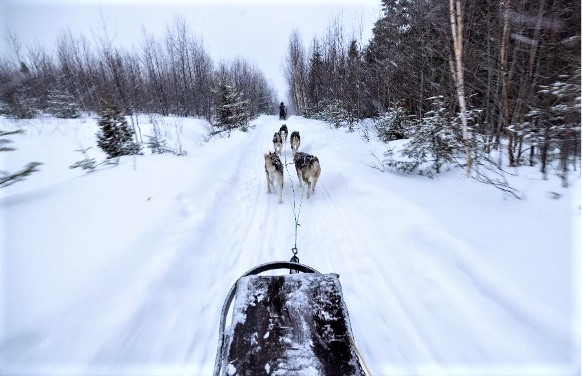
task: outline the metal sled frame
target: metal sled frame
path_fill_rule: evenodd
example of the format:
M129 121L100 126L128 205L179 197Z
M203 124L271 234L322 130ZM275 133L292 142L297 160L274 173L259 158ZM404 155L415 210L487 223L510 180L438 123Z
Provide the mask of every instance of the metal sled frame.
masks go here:
M294 270L298 272L321 274L318 271L306 265L293 262L281 261L262 264L251 269L242 275L233 285L229 291L222 309L219 331L219 336L220 336L215 360L214 375L219 376L222 365L225 355L225 349L226 339L225 328L228 312L235 295L237 283L241 278L262 273L271 270L280 270L278 269Z

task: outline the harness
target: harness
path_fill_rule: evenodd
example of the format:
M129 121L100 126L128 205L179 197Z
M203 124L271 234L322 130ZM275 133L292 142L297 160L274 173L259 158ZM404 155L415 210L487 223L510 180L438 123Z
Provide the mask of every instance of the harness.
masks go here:
M298 152L294 157L294 162L296 166L300 168L309 167L314 161L318 161L318 158L312 155L306 153L300 152Z
M283 165L279 157L274 153L270 153L269 155L271 159L272 163L277 171L283 173Z

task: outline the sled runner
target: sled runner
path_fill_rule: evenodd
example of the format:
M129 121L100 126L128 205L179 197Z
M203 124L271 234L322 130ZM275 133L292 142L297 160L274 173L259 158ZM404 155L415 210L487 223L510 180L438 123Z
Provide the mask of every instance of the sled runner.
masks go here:
M219 339L214 372L214 376L233 375L266 375L270 374L287 375L364 375L354 343L347 310L343 300L339 276L335 274L322 274L310 267L299 263L282 261L259 265L241 276L229 291L222 310ZM288 269L302 273L262 276L257 274L276 269ZM227 315L233 299L231 326L225 331Z

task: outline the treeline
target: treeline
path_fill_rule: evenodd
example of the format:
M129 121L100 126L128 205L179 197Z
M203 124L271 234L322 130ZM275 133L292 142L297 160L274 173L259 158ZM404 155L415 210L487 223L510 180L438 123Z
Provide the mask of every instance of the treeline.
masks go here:
M96 40L90 41L83 36L75 36L68 32L61 35L53 52L39 46L24 50L15 34L11 34L12 54L0 59L0 114L19 118L35 117L40 112L48 112L60 117L74 117L81 111L99 111L100 98L106 95L128 115L136 112L158 113L163 115L198 116L214 119L221 100L220 87L226 85L233 88L246 104L246 112L251 118L263 113L273 113L277 106L276 92L268 83L260 70L241 58L231 62L214 62L205 49L202 40L195 38L189 30L185 19L176 18L167 27L165 36L158 39L144 32L142 44L131 49L124 49L113 46L106 33Z
M297 113L313 117L328 118L338 125L344 122L353 127L357 119L383 116L400 121L387 123L404 128L391 134L394 139L416 131L423 118L432 118L437 112L453 126L461 126L457 85L463 85L470 138L480 140L481 147L488 151L503 144L510 166L540 162L543 174L550 159L556 157L565 171L570 160L578 158L580 151L580 29L581 2L577 0L524 0L480 1L382 0L382 16L374 25L372 39L364 44L355 38L348 38L342 27L335 23L321 39L315 38L309 46L303 46L298 32L291 33L286 61L286 76L289 87L289 99ZM452 23L461 34L459 47L463 66L463 82L456 81L456 63L452 29ZM461 138L461 130L451 131ZM460 24L455 23L458 8ZM438 109L435 98L440 98Z

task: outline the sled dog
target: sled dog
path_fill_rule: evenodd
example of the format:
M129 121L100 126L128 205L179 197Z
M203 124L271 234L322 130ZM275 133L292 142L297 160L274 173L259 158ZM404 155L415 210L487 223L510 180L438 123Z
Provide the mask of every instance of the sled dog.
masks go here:
M293 154L294 155L296 154L299 148L300 144L300 135L298 131L295 131L291 133L290 139L290 143Z
M310 191L314 192L316 184L320 175L321 169L318 158L312 155L305 153L301 152L297 152L294 156L294 162L299 181L301 186L303 180L307 185L307 198L311 197L310 196Z
M265 164L265 169L267 184L268 193L270 194L272 190L275 190L274 185L275 181L280 188L279 197L279 203L282 203L282 194L284 181L283 174L283 167L282 163L280 159L276 153L269 152L266 154L264 154Z
M275 132L273 138L274 152L279 155L280 153L281 155L282 145L283 147L281 136L279 132Z
M280 129L279 131L282 142L284 143L287 141L288 133L288 129L286 124L283 124Z

